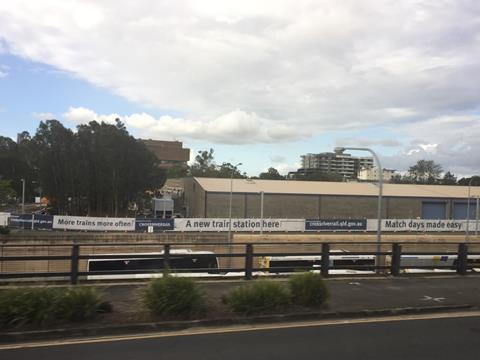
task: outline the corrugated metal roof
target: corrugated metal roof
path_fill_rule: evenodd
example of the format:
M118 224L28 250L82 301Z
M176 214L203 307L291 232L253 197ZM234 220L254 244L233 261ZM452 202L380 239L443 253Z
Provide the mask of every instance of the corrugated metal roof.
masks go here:
M244 179L233 179L233 193L258 193L262 191L265 193L286 194L329 195L372 196L378 196L378 186L373 183L341 182L290 181L274 180ZM445 198L467 198L468 186L419 185L415 184L384 184L383 196L400 197ZM195 178L199 185L208 192L230 192L230 179L214 178ZM475 187L471 186L471 197L480 196L480 187Z

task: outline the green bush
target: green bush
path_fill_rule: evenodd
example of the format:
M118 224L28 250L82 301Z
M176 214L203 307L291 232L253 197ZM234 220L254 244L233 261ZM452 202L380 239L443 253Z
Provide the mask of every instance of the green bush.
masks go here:
M36 325L45 325L55 321L55 311L60 293L59 289L53 288L27 288L25 289L19 288L17 289L11 289L0 292L0 324L3 326L20 326L29 324Z
M328 297L328 290L325 283L320 275L314 273L308 272L306 273L302 273L291 276L289 280L289 285L292 301L295 304L310 307L320 306L325 302Z
M5 290L0 292L0 326L18 327L28 325L42 326L61 321L74 321L88 319L94 317L98 311L101 304L100 296L94 289L86 288L59 288L46 287L42 288L20 288Z
M80 321L94 318L99 311L101 306L103 306L101 295L93 288L87 287L73 287L68 289L59 297L56 309L56 317L59 319L71 321Z
M8 227L0 226L0 235L8 235L10 233L10 229Z
M205 297L204 293L192 279L179 277L165 276L165 277L152 280L148 286L144 294L144 302L146 306L152 313L165 317L174 317L189 318L205 310Z
M260 280L250 284L235 288L224 298L225 302L231 309L235 313L246 315L266 313L274 312L284 307L289 304L289 292L281 283L268 280Z

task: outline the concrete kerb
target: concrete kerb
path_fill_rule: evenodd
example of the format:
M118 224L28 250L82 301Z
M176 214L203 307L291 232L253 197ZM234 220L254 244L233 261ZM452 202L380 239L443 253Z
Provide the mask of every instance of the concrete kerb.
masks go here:
M312 312L285 314L276 314L251 317L208 320L174 321L156 322L109 326L97 326L18 332L6 332L0 333L0 344L4 344L55 339L78 338L138 334L138 333L167 332L183 330L191 328L242 325L249 324L254 325L312 320L344 319L374 317L385 317L403 315L438 313L451 312L463 310L476 310L475 306L468 304L458 305L416 307L338 312Z

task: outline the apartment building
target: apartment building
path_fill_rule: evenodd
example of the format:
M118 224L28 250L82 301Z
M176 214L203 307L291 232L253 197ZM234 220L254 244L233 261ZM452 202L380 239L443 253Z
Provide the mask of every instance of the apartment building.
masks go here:
M358 157L339 151L327 152L315 154L313 153L309 153L301 156L302 168L298 169L298 173L310 173L314 172L333 173L339 174L348 179L352 179L357 177L360 169L373 167L374 162L372 157Z

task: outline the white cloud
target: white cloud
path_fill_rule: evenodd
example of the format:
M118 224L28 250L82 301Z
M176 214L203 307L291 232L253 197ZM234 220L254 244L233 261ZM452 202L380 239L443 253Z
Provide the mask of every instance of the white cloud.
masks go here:
M272 155L274 156L270 156L270 161L275 164L278 163L280 163L285 162L286 158L285 156L279 155Z
M88 123L93 120L102 121L112 124L118 118L137 133L139 137L165 139L200 139L217 143L237 144L260 143L270 143L293 140L308 136L305 132L299 131L288 125L277 124L270 120L261 118L254 113L249 113L238 110L224 114L211 120L203 121L167 116L161 116L157 118L145 113L137 113L129 115L109 114L103 115L85 107L70 107L68 111L63 114L64 119L74 124Z
M479 170L477 156L465 157L465 151L480 153L474 137L479 135L474 125L461 119L478 113L480 59L479 32L480 2L471 0L442 1L394 0L266 0L222 1L218 0L142 1L118 4L118 0L90 1L47 0L43 1L16 0L0 2L0 50L46 64L107 89L133 102L181 115L156 117L143 113L118 116L129 125L148 135L178 137L237 144L288 141L331 130L344 131L391 127L399 136L380 141L363 139L375 145L392 146L419 138L422 144L436 144L434 154L415 144L405 147L400 154L432 155L459 169ZM112 122L117 114L98 115L88 109L75 108L67 114L74 124L96 115L97 119Z
M364 147L373 146L394 147L400 147L401 143L397 140L393 139L375 139L371 138L353 137L346 137L344 138L340 138L335 141L335 146L352 146L357 147L359 146Z
M433 160L442 165L444 169L463 175L476 174L480 173L480 143L478 140L480 137L480 115L474 115L466 116L461 115L457 116L445 116L432 118L425 121L412 124L404 127L398 135L413 139L410 145L396 155L384 157L387 165L402 170L406 170L417 161L421 159Z
M68 111L63 114L63 117L68 121L75 124L85 124L95 120L100 122L102 121L106 123L114 124L116 118L120 118L119 114L99 115L94 111L90 109L82 107L70 107Z
M1 64L0 65L0 79L6 77L8 74L9 66ZM3 49L2 48L2 43L0 38L0 54L1 54Z
M365 0L360 2L352 0L334 2L326 0L277 0L229 2L215 0L166 2L148 1L118 5L117 1L71 1L51 0L39 2L17 0L0 4L0 33L12 53L57 67L136 102L153 106L159 109L173 109L199 121L212 121L235 109L277 122L295 124L313 131L356 128L387 123L414 116L420 119L460 110L471 110L477 103L480 87L475 75L480 72L478 38L480 5L475 1L442 2ZM277 138L290 129L272 129L272 136Z
M281 175L286 175L289 173L287 172L296 171L301 167L301 164L299 163L290 164L286 163L279 163L281 164L277 164L274 166L278 171Z
M49 112L33 112L32 115L35 119L40 120L48 120L53 119L55 118L53 113Z

